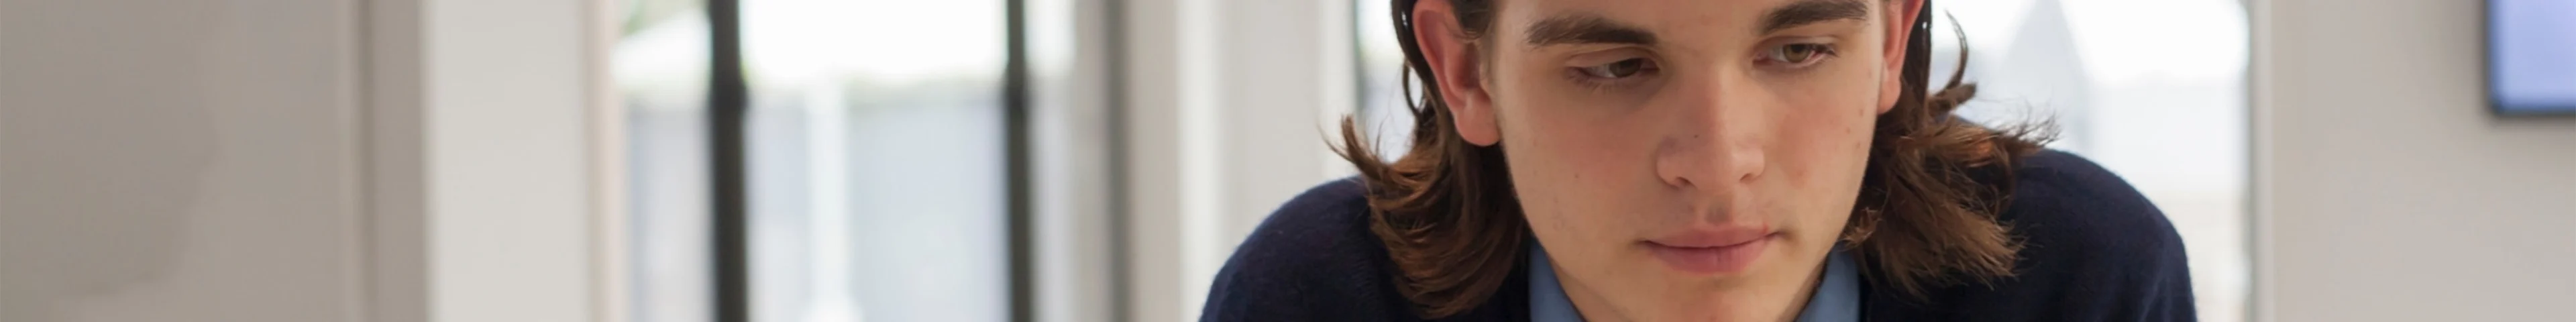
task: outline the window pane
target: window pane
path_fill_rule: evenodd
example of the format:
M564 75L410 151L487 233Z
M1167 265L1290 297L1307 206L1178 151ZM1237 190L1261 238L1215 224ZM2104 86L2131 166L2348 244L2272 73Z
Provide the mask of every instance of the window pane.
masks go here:
M1000 104L1006 21L1003 1L743 0L744 63L753 94L749 128L753 301L755 318L762 321L997 321L1007 319L1009 303L1004 142Z
M630 286L633 295L627 312L639 322L706 321L711 315L711 277L708 152L705 114L709 30L702 2L686 0L631 0L625 5L623 33L614 50L612 73L628 118L628 203Z

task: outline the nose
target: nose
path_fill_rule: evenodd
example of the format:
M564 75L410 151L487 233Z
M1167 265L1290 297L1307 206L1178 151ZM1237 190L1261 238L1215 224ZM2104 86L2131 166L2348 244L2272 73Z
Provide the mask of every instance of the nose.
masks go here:
M1766 121L1769 115L1746 95L1728 95L1725 86L1702 86L1700 93L1687 96L1672 109L1657 153L1657 170L1667 186L1706 194L1731 195L1742 186L1756 180L1765 172L1764 137L1772 125Z

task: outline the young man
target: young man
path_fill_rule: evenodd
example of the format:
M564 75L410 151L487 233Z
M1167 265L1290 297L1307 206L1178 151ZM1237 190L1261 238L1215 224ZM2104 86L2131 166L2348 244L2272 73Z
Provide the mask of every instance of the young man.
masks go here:
M1361 321L1458 320L1571 321L2121 321L2194 319L2193 302L2180 238L2158 210L2119 178L2076 156L2041 149L2033 132L1984 128L1948 115L1974 92L1953 74L1941 90L1929 92L1927 0L1395 0L1396 28L1426 96L1416 108L1411 150L1389 164L1345 120L1343 153L1362 175L1314 188L1271 215L1219 272L1203 315L1206 320Z

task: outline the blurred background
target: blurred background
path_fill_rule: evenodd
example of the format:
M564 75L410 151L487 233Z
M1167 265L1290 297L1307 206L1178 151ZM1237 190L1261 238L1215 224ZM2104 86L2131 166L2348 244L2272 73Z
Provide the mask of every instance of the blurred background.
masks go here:
M1326 147L1345 114L1390 147L1407 131L1394 32L1383 0L575 0L0 0L0 321L1194 321L1213 275L1236 245L1276 206L1309 186L1352 174ZM2553 308L2576 298L2576 180L2576 118L2490 109L2490 6L2475 0L1936 0L1936 75L1959 69L1953 25L1965 36L1967 78L1985 87L1961 114L1989 125L2051 120L2063 135L2052 147L2085 155L2123 176L2163 209L2184 236L2202 321L2566 320ZM2532 37L2561 51L2532 57L2576 57L2576 37ZM2576 5L2496 11L2576 18Z

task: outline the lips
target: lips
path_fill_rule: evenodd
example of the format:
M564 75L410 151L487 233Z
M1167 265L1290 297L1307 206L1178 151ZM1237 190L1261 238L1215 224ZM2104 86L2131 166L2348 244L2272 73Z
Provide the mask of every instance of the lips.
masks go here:
M1659 260L1675 270L1696 274L1728 274L1739 273L1749 268L1778 236L1763 227L1736 226L1717 229L1689 231L1640 242Z

